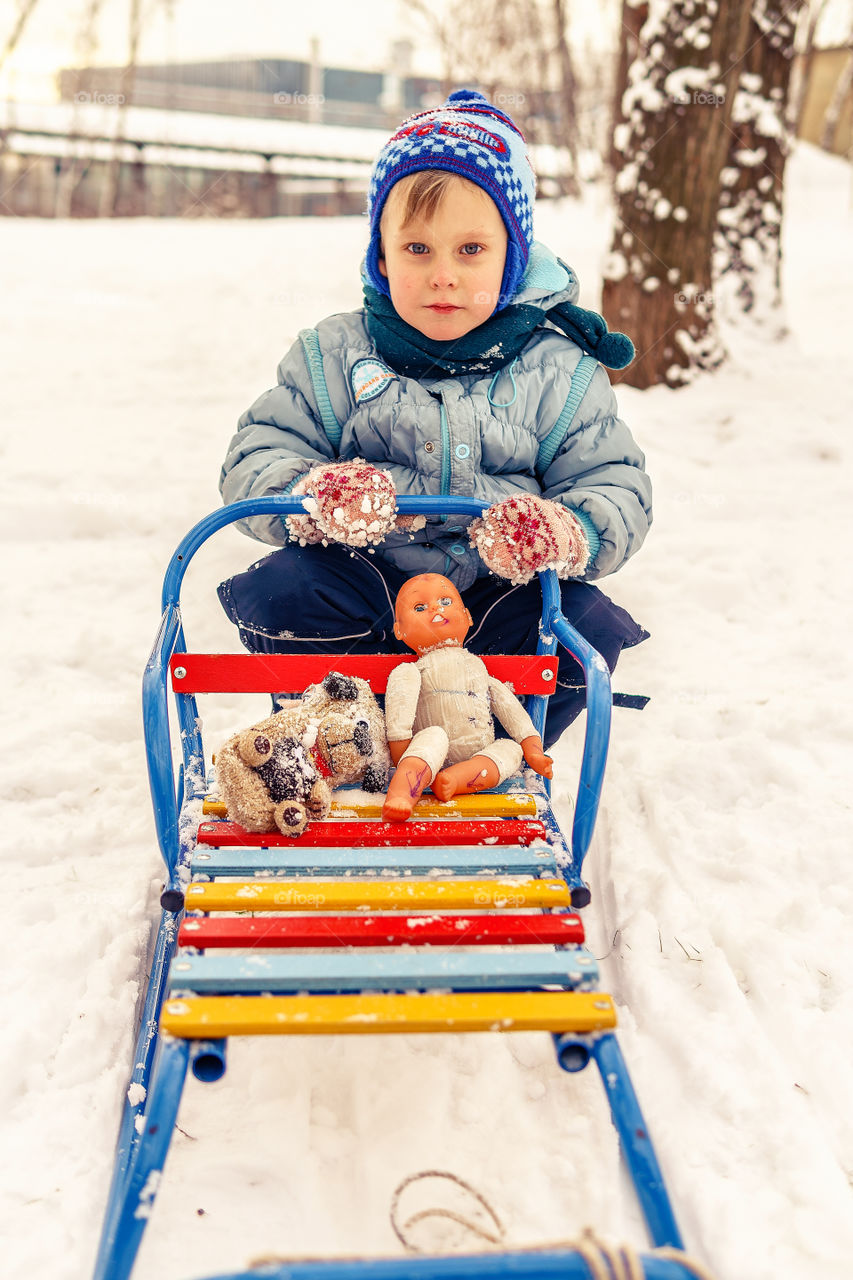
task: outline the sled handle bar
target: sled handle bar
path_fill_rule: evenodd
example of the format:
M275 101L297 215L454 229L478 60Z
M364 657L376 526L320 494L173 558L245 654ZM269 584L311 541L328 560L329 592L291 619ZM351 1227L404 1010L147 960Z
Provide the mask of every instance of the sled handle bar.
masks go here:
M257 515L285 516L307 512L302 500L285 494L241 500L210 513L190 529L178 546L165 573L162 596L163 616L143 681L147 723L150 713L163 730L154 735L156 742L149 741L149 768L152 773L152 786L159 798L157 824L161 849L168 866L173 867L177 853L175 844L181 796L176 796L168 732L168 663L172 653L184 644L180 608L182 580L194 555L211 536L222 528ZM583 754L572 833L572 852L579 868L592 837L602 787L608 747L612 699L609 672L603 658L562 614L559 584L553 569L539 572L543 603L537 654L556 655L559 642L583 669L588 701ZM479 500L460 496L399 496L396 501L400 514L478 517L489 507ZM534 708L534 722L541 735L544 727L545 700Z

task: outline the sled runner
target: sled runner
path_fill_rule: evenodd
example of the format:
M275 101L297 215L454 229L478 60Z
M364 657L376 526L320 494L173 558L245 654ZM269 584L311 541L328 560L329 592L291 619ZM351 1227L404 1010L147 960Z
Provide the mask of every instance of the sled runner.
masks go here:
M201 735L196 695L240 691L298 694L332 670L365 678L379 694L400 656L204 655L187 649L180 612L181 583L193 555L216 530L251 515L302 511L301 501L273 497L235 503L203 519L182 541L166 572L161 623L143 680L145 735L157 837L166 868L161 917L121 1127L94 1280L124 1280L130 1272L153 1205L188 1070L200 1081L218 1080L224 1071L228 1036L544 1031L552 1034L558 1065L570 1072L596 1062L653 1248L643 1255L586 1245L436 1257L268 1264L220 1278L278 1277L293 1280L459 1280L505 1276L526 1280L614 1277L679 1280L708 1274L686 1256L652 1145L614 1031L617 1019L612 998L599 988L596 961L585 948L579 909L590 901L581 870L594 828L606 761L611 703L606 663L562 617L555 574L542 573L543 614L538 655L484 659L492 672L527 697L527 709L541 735L562 645L564 662L581 664L588 694L584 746L570 836L562 831L551 807L549 784L531 773L492 791L441 803L424 796L407 823L382 822L379 805L360 792L337 791L331 815L297 837L248 833L230 820L210 791L210 764ZM401 512L476 517L483 508L471 498L399 498ZM175 777L173 746L183 759Z

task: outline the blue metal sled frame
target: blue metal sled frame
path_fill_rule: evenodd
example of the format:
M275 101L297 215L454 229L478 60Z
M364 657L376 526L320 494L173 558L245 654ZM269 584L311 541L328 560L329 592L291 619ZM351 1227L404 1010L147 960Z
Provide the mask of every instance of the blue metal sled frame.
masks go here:
M260 514L288 515L303 511L302 501L288 497L269 497L235 503L209 515L187 533L168 565L163 588L162 617L143 681L144 733L157 836L166 871L162 913L119 1132L114 1169L93 1280L123 1280L130 1275L167 1154L188 1069L201 1081L217 1080L225 1070L225 1041L187 1040L158 1035L159 1020L183 910L183 896L196 839L195 825L185 815L206 792L206 768L196 700L192 694L175 694L175 715L183 762L176 775L169 712L171 655L185 650L180 604L182 581L192 557L211 536L226 525ZM544 606L538 652L550 656L562 645L582 667L587 691L585 739L572 828L570 862L559 869L571 890L573 907L587 905L590 894L580 875L596 821L608 748L611 706L609 673L604 660L562 616L558 581L551 571L540 574ZM553 1035L558 1062L567 1072L582 1069L592 1058L598 1067L653 1248L677 1251L684 1249L658 1163L616 1036L608 1031L589 1036ZM478 1280L482 1277L514 1276L521 1280L569 1280L594 1275L577 1250L564 1248L431 1258L286 1263L222 1276L221 1280L267 1276L290 1280ZM397 502L401 513L475 517L482 513L482 504L470 498L402 497ZM689 1280L697 1275L690 1262L669 1254L642 1254L643 1275L649 1280ZM528 700L528 709L540 733L544 726L548 698L538 695ZM553 832L560 834L549 805L543 818Z

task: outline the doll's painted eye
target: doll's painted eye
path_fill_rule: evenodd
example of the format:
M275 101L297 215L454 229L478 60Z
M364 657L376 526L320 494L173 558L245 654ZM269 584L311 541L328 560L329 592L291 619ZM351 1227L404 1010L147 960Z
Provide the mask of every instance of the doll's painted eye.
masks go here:
M450 607L452 603L452 598L448 597L443 597L439 599L438 603L440 607Z
M413 611L418 612L422 612L426 610L426 605L422 603L414 605Z

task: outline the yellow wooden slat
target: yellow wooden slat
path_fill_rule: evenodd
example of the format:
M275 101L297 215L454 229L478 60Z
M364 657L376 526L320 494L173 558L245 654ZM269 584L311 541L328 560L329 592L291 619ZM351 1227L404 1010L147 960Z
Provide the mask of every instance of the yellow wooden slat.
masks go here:
M323 879L301 878L297 880L224 880L189 884L185 894L186 908L192 911L342 911L448 909L517 910L527 908L553 908L571 905L570 891L563 879L523 877L476 879L456 877L444 879Z
M535 816L537 809L534 797L528 794L512 793L486 793L478 795L463 795L455 797L447 802L441 802L430 796L423 797L416 803L412 818L449 818L460 816L468 818L513 817ZM379 819L384 796L373 800L347 801L345 793L339 793L332 799L330 818L353 817L360 819ZM208 816L227 817L227 810L223 801L207 797L203 803L203 815Z
M237 996L175 998L164 1002L160 1028L179 1038L214 1038L235 1035L281 1034L363 1034L380 1033L549 1031L587 1033L611 1029L617 1024L612 998L607 993L539 992L486 993L338 995L241 997Z

